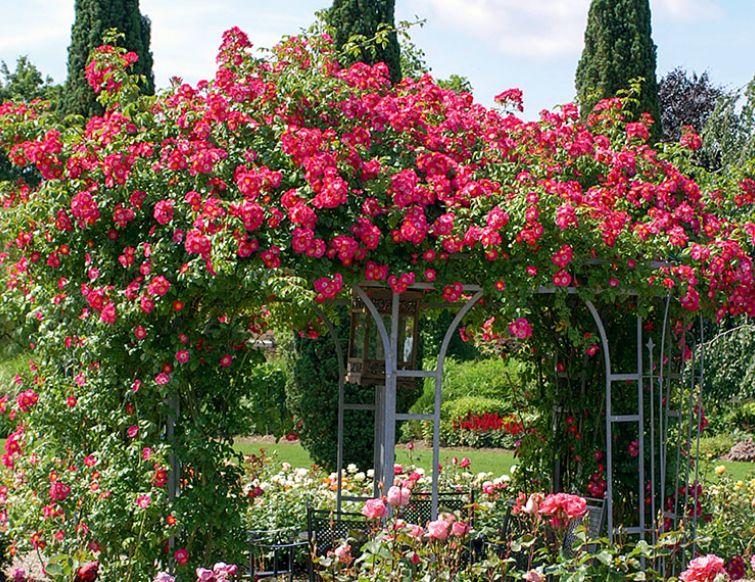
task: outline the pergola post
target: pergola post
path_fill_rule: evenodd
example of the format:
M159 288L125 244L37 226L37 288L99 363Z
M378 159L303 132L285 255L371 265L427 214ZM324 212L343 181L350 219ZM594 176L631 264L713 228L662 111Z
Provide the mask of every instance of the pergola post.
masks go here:
M374 467L375 483L374 496L385 495L394 482L394 472L397 422L408 420L429 421L433 423L433 455L431 513L433 519L437 517L439 502L440 420L442 399L442 385L444 361L453 335L461 321L484 294L479 286L464 286L463 290L471 295L461 307L446 330L439 352L436 367L432 370L399 368L400 294L392 292L389 328L363 285L354 285L353 293L363 304L371 316L384 352L385 362L385 381L383 386L375 386L375 404L352 404L345 401L344 388L346 371L345 358L333 325L319 309L318 314L324 321L336 344L336 352L339 368L337 481L337 513L342 511L342 502L367 499L342 495L342 483L344 432L344 412L351 410L375 410L375 462ZM434 401L433 412L429 414L401 413L397 411L397 388L400 378L434 378ZM434 288L428 284L418 284L410 287L410 291L428 291ZM449 303L449 308L458 306Z

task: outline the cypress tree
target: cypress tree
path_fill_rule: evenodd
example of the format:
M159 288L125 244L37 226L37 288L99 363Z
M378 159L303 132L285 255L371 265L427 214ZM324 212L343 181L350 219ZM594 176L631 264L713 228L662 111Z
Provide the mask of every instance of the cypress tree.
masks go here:
M400 60L400 48L394 22L395 0L335 0L327 15L327 21L333 29L335 47L340 50L355 36L362 37L366 40L373 39L378 32L380 25L386 25L394 29L387 36L385 47L378 43L374 46L374 50L362 50L359 56L342 54L341 63L348 66L354 62L361 61L371 64L383 61L388 67L392 81L397 82L402 78Z
M64 107L66 113L76 113L89 117L102 111L94 93L87 83L85 76L85 69L91 50L102 44L103 35L109 29L114 28L125 35L121 42L123 47L138 54L139 60L133 65L132 70L135 74L143 75L145 80L142 89L145 94L154 94L153 61L150 46L151 23L149 19L141 14L139 8L139 0L75 0L75 19L72 29L71 45L69 46L68 69Z
M651 15L649 0L592 0L584 37L584 49L576 71L576 87L583 114L589 113L599 99L613 96L620 90L629 88L630 80L640 77L645 79L642 85L637 112L649 112L656 122L656 131L660 123L658 88L656 73L656 48L651 35Z

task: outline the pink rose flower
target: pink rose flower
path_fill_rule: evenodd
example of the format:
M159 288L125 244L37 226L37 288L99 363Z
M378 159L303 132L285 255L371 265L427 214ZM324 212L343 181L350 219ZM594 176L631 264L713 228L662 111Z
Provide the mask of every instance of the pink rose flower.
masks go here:
M148 495L139 495L136 499L136 503L139 508L144 509L148 508L151 503L151 497Z
M583 517L587 512L586 500L580 496L564 493L548 494L540 505L539 513L550 518L550 522L552 526L557 528L564 527L573 520Z
M238 568L235 564L226 564L222 562L217 562L213 567L213 571L218 580L225 580L229 576L236 576Z
M508 325L508 330L511 335L520 339L526 339L532 335L532 326L526 318L519 318L512 322Z
M393 485L389 490L387 494L387 502L395 507L401 507L409 504L411 493L410 489Z
M367 518L376 520L383 518L387 512L386 506L381 498L367 500L362 510L362 514L366 516Z
M184 565L188 562L189 558L188 551L184 548L178 548L174 553L174 558L179 565Z
M66 499L69 495L71 490L69 486L59 481L54 481L50 487L50 497L52 501L62 501Z
M159 224L164 225L168 224L173 219L173 212L174 200L161 200L156 203L153 215L155 219Z
M76 573L75 582L94 582L98 577L99 565L99 561L92 561L86 563L79 568Z
M688 564L688 568L680 576L680 580L687 582L712 582L718 574L725 573L724 563L723 559L713 554L699 557L693 560Z
M460 537L464 536L468 534L470 529L469 525L463 522L456 521L451 525L451 535L453 536Z
M167 294L171 287L171 283L167 279L161 275L159 275L154 277L150 282L147 289L150 295L163 296Z
M440 540L441 541L446 540L449 534L450 525L446 520L442 519L437 519L439 520L429 522L427 525L427 529L430 539Z
M352 560L351 551L351 546L348 544L342 544L335 549L335 555L337 560L341 563L345 565L350 564Z
M537 513L541 504L543 500L542 494L538 493L534 493L529 496L523 509L523 512L530 515L533 515Z

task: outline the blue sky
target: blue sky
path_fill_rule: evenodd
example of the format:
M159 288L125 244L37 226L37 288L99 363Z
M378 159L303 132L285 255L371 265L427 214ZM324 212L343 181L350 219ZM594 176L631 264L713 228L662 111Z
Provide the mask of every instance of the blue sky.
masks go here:
M526 117L534 117L540 109L570 101L574 96L573 76L580 53L589 0L396 0L397 20L427 19L423 28L413 28L413 40L426 54L426 59L436 77L445 77L453 73L466 76L471 82L477 99L488 106L494 95L510 87L520 87L525 93ZM332 0L141 0L141 11L152 19L152 46L157 84L164 87L173 74L192 82L213 76L215 53L222 31L236 24L246 31L256 46L271 46L283 34L294 34L311 23L316 10L329 6ZM755 53L755 0L652 0L654 41L658 47L658 77L677 66L698 72L708 71L714 82L733 88L741 87L755 75L752 57ZM0 59L12 65L19 55L26 54L42 71L58 81L64 79L74 0L0 0Z

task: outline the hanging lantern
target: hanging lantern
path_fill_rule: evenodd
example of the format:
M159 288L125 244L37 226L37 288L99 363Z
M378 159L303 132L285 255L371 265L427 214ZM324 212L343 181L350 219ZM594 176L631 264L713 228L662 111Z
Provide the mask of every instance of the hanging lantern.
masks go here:
M365 386L385 384L385 356L383 344L378 328L371 313L359 297L355 294L352 301L351 311L348 359L346 381ZM398 320L397 369L416 369L417 350L419 333L419 315L422 293L408 291L400 294ZM389 337L391 332L392 302L392 290L383 288L365 288L365 292L375 306L384 324ZM415 384L415 378L398 378L398 385L412 388Z

